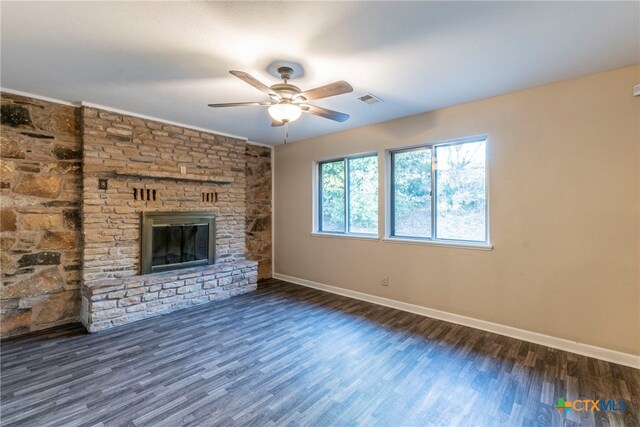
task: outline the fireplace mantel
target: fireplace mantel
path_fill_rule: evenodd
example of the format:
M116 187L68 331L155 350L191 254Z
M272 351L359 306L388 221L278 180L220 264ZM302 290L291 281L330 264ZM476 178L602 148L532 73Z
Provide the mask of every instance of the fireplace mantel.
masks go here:
M229 184L234 182L234 177L216 176L209 176L198 174L185 174L165 172L155 171L149 171L141 172L143 171L132 172L131 170L123 169L117 169L114 173L118 176L137 178L160 179L176 181L190 181L203 182L217 184Z

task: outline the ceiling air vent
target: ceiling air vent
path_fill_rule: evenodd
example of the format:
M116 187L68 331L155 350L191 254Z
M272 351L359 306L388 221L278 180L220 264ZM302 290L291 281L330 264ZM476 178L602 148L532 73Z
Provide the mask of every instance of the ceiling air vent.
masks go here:
M373 105L378 103L383 102L383 100L371 94L367 94L365 95L358 98L358 99L363 102L369 105Z

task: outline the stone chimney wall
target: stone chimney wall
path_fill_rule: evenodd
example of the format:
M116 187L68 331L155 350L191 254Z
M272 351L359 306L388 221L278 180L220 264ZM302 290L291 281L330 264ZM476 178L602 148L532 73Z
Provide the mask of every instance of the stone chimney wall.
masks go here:
M78 108L3 93L1 103L0 169L1 243L2 270L0 292L0 312L1 336L9 336L77 321L80 300L81 250L81 222L80 218L82 175L82 142L80 132L80 112Z
M246 234L247 254L247 259L258 261L258 279L264 279L272 277L272 161L271 148L254 145L246 144Z
M245 186L245 151L246 141L83 106L82 118L83 128L83 224L84 252L83 277L86 284L100 280L129 277L140 274L140 216L142 212L199 211L211 211L216 213L217 240L216 245L216 262L245 261ZM98 179L108 179L108 189L100 189ZM142 190L145 197L136 197L136 190ZM208 199L202 194L213 194Z
M271 276L271 157L269 148L250 145L243 140L89 107L77 107L2 93L0 181L2 282L0 288L0 337L11 336L80 320L80 286L107 280L123 280L139 274L140 213L144 211L213 211L217 213L217 263L242 263L245 259L259 261L261 279ZM100 179L107 179L108 189L99 188Z

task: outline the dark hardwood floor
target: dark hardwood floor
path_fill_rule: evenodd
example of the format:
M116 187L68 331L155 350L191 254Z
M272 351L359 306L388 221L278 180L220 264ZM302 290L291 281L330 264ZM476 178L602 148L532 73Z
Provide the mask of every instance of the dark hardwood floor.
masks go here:
M639 425L640 374L638 370L380 306L274 280L260 286L257 292L143 321L89 336L77 325L4 341L1 345L1 426L158 425L164 426L199 425L412 426L468 425L473 426L516 426ZM569 399L625 399L629 408L626 412L605 411L593 412L559 411L552 408L558 397Z

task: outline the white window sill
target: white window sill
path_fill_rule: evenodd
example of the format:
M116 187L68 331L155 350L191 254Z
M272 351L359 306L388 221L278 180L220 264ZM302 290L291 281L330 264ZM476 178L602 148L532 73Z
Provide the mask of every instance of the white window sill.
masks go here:
M492 244L482 243L463 242L445 241L439 241L416 239L393 237L387 237L382 239L383 242L388 243L410 244L419 245L436 246L456 248L482 250L489 251L493 249Z
M310 236L318 237L341 238L353 239L362 240L377 241L381 239L376 235L354 234L327 233L329 232L312 232Z

